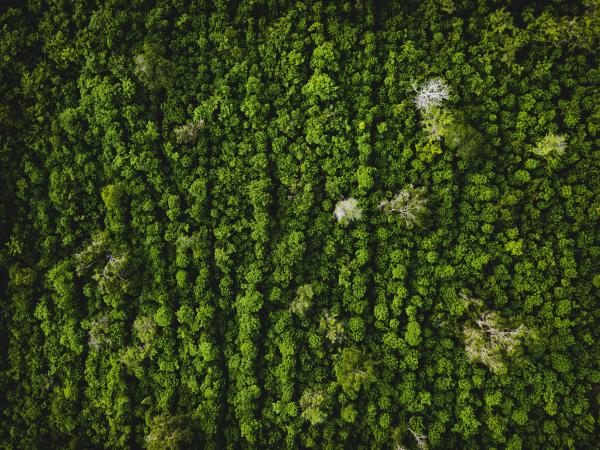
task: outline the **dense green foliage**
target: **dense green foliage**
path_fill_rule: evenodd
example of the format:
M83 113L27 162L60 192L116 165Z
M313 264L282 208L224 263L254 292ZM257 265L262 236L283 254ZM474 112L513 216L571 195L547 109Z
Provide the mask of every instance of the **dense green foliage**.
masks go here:
M0 447L5 448L458 448L560 449L595 447L600 433L600 263L600 5L597 0L529 2L490 0L291 2L280 0L161 0L25 0L4 2L0 10L0 285Z

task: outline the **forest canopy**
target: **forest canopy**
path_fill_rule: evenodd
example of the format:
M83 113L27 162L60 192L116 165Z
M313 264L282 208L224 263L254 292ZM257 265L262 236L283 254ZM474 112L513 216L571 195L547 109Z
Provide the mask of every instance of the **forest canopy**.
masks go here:
M3 449L236 449L240 448L413 449L587 449L597 447L600 434L600 0L409 0L405 1L167 0L8 0L0 6L0 445Z

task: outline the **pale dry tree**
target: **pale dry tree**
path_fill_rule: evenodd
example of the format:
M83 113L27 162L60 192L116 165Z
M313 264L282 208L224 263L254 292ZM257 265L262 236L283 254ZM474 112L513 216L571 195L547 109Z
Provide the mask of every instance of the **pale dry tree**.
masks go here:
M197 140L199 132L204 126L204 122L201 118L175 128L174 131L177 143L182 144L189 144L194 142Z
M501 356L490 344L486 339L485 332L479 329L465 326L464 333L465 349L469 360L474 361L478 361L488 367L493 373L499 373L505 369L505 364Z
M145 438L146 446L147 450L157 450L176 449L193 448L194 434L192 430L190 417L186 415L177 415L175 416L163 415L153 417L150 425L150 429L148 434Z
M391 436L393 444L392 445L393 450L406 450L406 448L402 442L402 434L403 434L400 428L396 427L391 430Z
M427 450L428 446L427 445L427 437L424 435L420 434L416 432L410 428L408 428L408 429L415 439L417 446L420 450Z
M153 339L156 334L157 330L156 324L154 320L151 316L138 316L135 320L133 324L134 329L137 335L140 340L144 345L150 343Z
M530 331L522 324L515 329L503 329L499 322L500 320L496 313L490 312L485 312L481 318L475 321L478 326L486 332L494 346L501 348L508 354L512 353L516 348L522 339L530 334Z
M91 277L97 281L101 292L105 293L112 292L127 285L128 281L125 272L129 260L127 254L117 255L109 254L107 257L107 262L102 271L96 273Z
M143 77L147 77L150 75L151 69L146 57L144 54L139 54L134 57L135 68L134 70L138 76Z
M351 197L337 202L334 212L334 216L340 224L344 225L356 220L360 220L362 217L362 209L358 205L357 199Z
M110 254L107 257L108 261L102 271L100 275L104 278L108 280L113 279L115 276L124 281L123 272L122 272L127 261L127 257L122 255L116 256Z
M497 373L505 370L505 363L503 359L505 355L509 356L514 353L524 338L531 335L531 331L522 324L515 329L508 329L502 326L501 319L495 312L484 312L479 319L474 320L476 327L465 326L464 331L465 347L468 358L473 361L478 361L489 367L492 372Z
M86 271L98 261L103 253L105 253L108 239L106 233L102 232L96 234L93 238L92 242L84 249L80 252L74 255L77 265L76 269L79 276L83 275Z
M426 188L416 188L411 184L408 188L397 193L391 200L385 200L380 202L379 206L384 212L396 214L403 219L407 228L411 228L415 225L421 225L423 217L427 211L426 207L427 201L425 197Z
M560 156L565 153L566 145L566 141L565 137L561 135L556 135L549 132L532 150L532 152L537 155L543 157Z
M443 101L449 99L449 89L445 82L441 79L437 78L435 79L431 79L424 83L419 87L413 84L413 88L416 93L414 100L414 102L417 108L422 111L427 111L435 107L439 107Z
M179 235L176 241L177 249L183 251L185 251L189 249L194 244L195 240L192 236L184 235Z
M453 139L452 143L458 143L461 139L453 131L455 123L454 115L451 111L445 108L432 107L422 112L422 116L421 123L430 140L436 141L447 140L449 136Z

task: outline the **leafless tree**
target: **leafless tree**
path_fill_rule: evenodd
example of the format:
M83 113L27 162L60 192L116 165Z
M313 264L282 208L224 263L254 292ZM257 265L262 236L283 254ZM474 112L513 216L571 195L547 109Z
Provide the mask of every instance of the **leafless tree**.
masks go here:
M392 429L391 435L393 443L391 447L395 450L406 450L406 448L402 442L403 433L399 427L397 427Z
M102 232L96 234L93 238L91 243L84 249L80 252L75 254L75 260L77 264L76 270L79 276L83 275L87 270L102 258L102 254L105 253L107 245L107 237L106 233Z
M133 326L136 333L138 337L144 346L152 342L157 330L156 324L154 320L151 316L140 316L135 319Z
M532 334L523 324L515 329L509 329L502 326L501 319L495 312L484 312L480 317L474 321L476 326L465 326L464 331L465 347L467 355L470 360L478 361L487 366L495 373L497 373L505 370L504 355L508 356L514 353L524 338Z
M117 277L122 280L126 280L122 275L122 270L126 260L125 256L115 256L110 253L107 257L108 261L103 270L101 274L104 278L109 279L113 277Z
M413 88L416 94L414 102L419 110L423 111L427 111L434 107L437 107L441 105L443 101L449 99L449 89L445 82L442 79L436 78L427 81L419 87L413 84Z
M408 429L416 440L417 447L421 450L427 450L428 446L427 445L427 437L414 431L410 428L408 428Z
M462 300L465 312L466 311L468 311L471 307L475 308L475 312L476 311L480 308L482 308L484 304L482 300L480 299L475 298L469 295L465 292L461 291L458 295L461 300Z
M113 292L118 289L122 288L128 284L126 273L125 274L128 263L128 258L127 254L121 254L117 255L109 254L106 256L107 262L101 271L95 273L92 278L97 281L101 291L104 293Z
M388 213L393 213L399 215L404 221L407 227L411 228L415 225L421 225L422 219L427 210L426 209L427 200L425 197L425 188L415 188L411 184L407 189L403 190L398 193L390 200L383 200L378 207Z

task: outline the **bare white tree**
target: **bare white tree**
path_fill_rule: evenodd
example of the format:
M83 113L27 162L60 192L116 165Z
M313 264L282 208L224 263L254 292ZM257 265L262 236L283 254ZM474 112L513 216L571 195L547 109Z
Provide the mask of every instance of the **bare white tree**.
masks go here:
M393 443L392 446L393 450L406 450L406 448L402 442L403 433L402 432L400 428L396 427L397 428L392 429L392 439Z
M407 189L403 190L398 193L390 200L385 200L379 203L379 208L388 213L393 213L399 215L404 221L407 227L411 228L415 225L421 225L423 217L427 210L426 208L427 200L425 197L425 188L415 188L411 184Z
M476 320L476 324L487 333L493 345L501 348L509 354L514 351L522 338L530 334L529 330L522 324L517 328L513 330L501 328L497 314L492 312L485 312L480 319Z
M343 225L350 223L351 221L360 220L362 217L362 209L358 206L358 202L355 198L351 197L343 200L341 200L337 203L334 211L334 215L339 223Z
M408 428L408 429L416 440L417 447L421 450L427 450L428 446L427 445L427 437L424 435L417 433L410 428Z
M157 330L156 324L154 320L151 316L140 316L135 319L133 326L136 333L141 342L145 345L151 342L156 334Z
M107 262L101 271L97 272L91 277L97 281L101 291L104 293L110 292L123 287L128 284L126 273L125 274L128 265L129 259L127 254L121 254L119 255L107 254Z
M485 334L482 330L475 328L465 326L464 330L465 350L470 361L478 361L488 367L493 373L499 373L505 369L505 364L500 354L487 342Z
M437 141L441 141L443 138L448 144L448 139L451 138L451 144L457 144L461 141L461 137L455 132L453 112L446 108L433 107L426 110L422 111L422 117L421 122L430 140Z
M134 60L135 66L135 73L141 76L149 76L151 71L146 57L144 54L140 54L135 56Z
M510 356L518 347L524 338L532 334L523 324L515 329L508 329L502 326L500 317L495 312L484 312L481 317L475 320L477 327L469 326L465 326L464 331L465 347L468 358L474 361L478 361L487 366L495 373L503 371L506 367L503 358L504 354Z
M108 239L106 233L102 232L95 235L91 243L83 250L75 255L75 260L77 264L77 268L76 269L79 276L83 275L87 270L101 259L101 255L105 252L108 242L107 244Z
M104 268L102 272L102 276L108 279L116 276L122 280L126 280L122 275L123 266L125 265L126 261L126 257L121 255L117 256L110 254L107 257L108 261Z
M414 102L419 110L423 111L427 111L432 108L440 106L444 100L449 99L449 89L445 82L442 79L436 78L427 81L419 87L413 84L413 88L416 94Z

